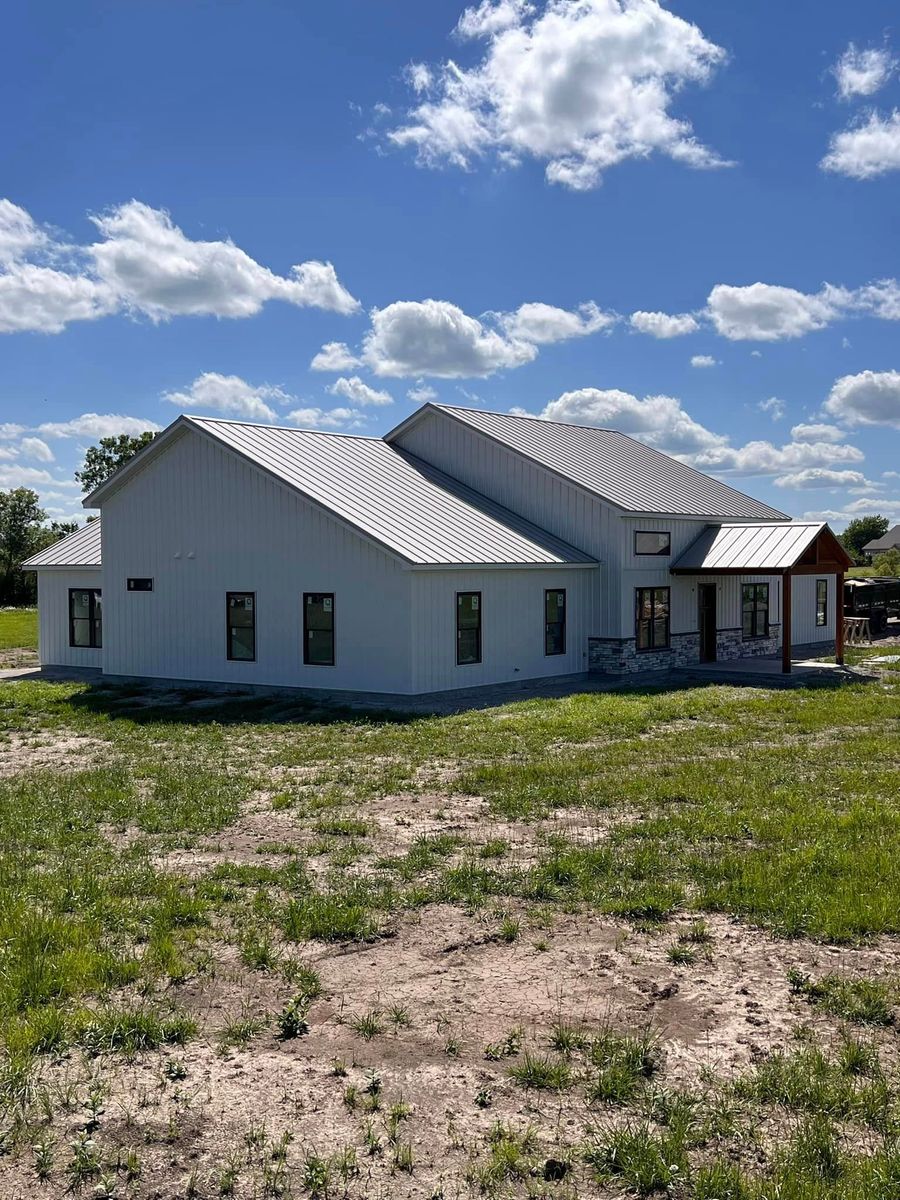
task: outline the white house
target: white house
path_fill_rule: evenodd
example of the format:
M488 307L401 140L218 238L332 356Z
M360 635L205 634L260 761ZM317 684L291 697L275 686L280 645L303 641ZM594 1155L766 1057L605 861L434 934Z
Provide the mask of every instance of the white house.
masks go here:
M841 638L838 597L848 558L826 525L793 523L784 514L618 432L428 403L382 439L181 416L83 502L103 516L23 564L38 572L41 663L95 667L107 675L412 694L589 671L616 674L761 654L825 653Z

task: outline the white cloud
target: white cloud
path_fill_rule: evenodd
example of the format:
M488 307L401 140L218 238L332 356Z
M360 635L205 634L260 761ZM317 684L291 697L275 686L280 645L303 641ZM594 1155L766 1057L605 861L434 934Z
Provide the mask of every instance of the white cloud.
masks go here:
M0 439L6 440L15 438L26 432L26 428L21 425L13 423L0 423Z
M844 376L836 380L823 407L825 412L849 424L880 425L900 427L900 371L893 370L882 372L867 370L857 374Z
M106 285L84 275L71 274L48 267L25 262L15 262L0 274L0 333L36 332L60 333L69 322L95 319L111 314L117 306L116 298Z
M348 346L344 342L333 341L324 344L311 361L310 366L311 370L330 372L340 372L352 369L361 365L361 360L351 352Z
M575 312L539 302L530 302L521 305L515 312L499 314L497 319L508 337L539 345L550 344L576 337L584 336L608 329L617 321L616 314L604 312L593 302L582 304Z
M181 409L201 408L234 417L257 421L273 421L278 414L268 401L282 405L292 403L297 399L276 386L267 384L255 386L236 375L224 375L214 372L207 372L198 376L185 391L165 391L162 398Z
M372 388L356 375L352 377L341 377L328 387L328 392L333 395L347 400L352 404L363 406L384 406L393 403L393 398L388 392Z
M798 337L826 326L838 313L832 296L828 290L819 295L809 295L791 288L757 282L748 286L715 285L708 298L707 311L718 333L730 340L773 341Z
M349 408L341 407L326 411L317 407L308 407L294 410L287 414L287 419L293 423L303 428L321 429L352 428L360 426L365 419L364 414Z
M778 477L773 480L774 485L782 488L805 489L872 486L861 472L850 470L837 470L825 468L806 468L799 471Z
M23 487L39 489L43 485L67 486L65 482L53 478L48 471L42 469L20 465L4 466L0 463L0 489L9 489Z
M407 377L429 376L446 378L465 377L484 377L504 368L516 367L533 360L538 352L532 343L505 337L447 301L427 300L421 302L400 301L371 312L371 329L364 341L363 357L375 373L382 376Z
M221 317L246 317L256 314L267 300L278 299L300 306L311 306L344 313L356 312L360 305L339 282L331 263L312 261L291 267L291 278L282 277L261 266L230 240L194 241L187 237L166 212L133 200L93 219L104 240L87 248L98 277L110 287L126 308L149 316L154 322L178 315L213 315Z
M869 496L850 502L841 509L811 511L803 513L803 519L813 521L828 521L839 525L847 522L858 516L871 514L877 512L892 520L900 519L900 497L894 498L875 497Z
M699 327L698 322L692 314L669 314L662 312L636 311L630 317L630 325L638 331L660 339L667 339L694 333Z
M711 368L718 365L717 359L709 355L693 355L690 361L690 365L695 368Z
M23 437L20 445L21 453L25 457L44 462L50 462L54 461L54 454L46 442L39 438L35 437Z
M790 430L793 441L816 442L840 442L845 435L843 431L833 424L821 423L802 423L794 425Z
M773 396L758 402L757 407L760 411L768 413L773 421L779 421L785 416L785 404L777 397Z
M863 120L832 136L827 154L821 161L820 165L823 169L845 175L858 180L870 179L900 168L900 110L895 109L889 116L883 116L877 112L872 112Z
M47 437L89 437L93 439L124 434L135 436L145 431L158 431L161 426L150 420L116 414L106 414L86 413L65 422L44 422L37 427L37 432Z
M437 391L422 380L418 380L416 384L407 391L407 398L415 403L422 404L434 401L438 396Z
M887 278L866 285L849 294L849 304L851 308L868 313L884 320L900 320L900 285L896 279ZM850 343L844 338L847 348Z
M620 162L658 152L694 167L723 166L722 160L697 140L688 121L673 117L669 110L675 95L689 83L706 83L726 53L704 37L699 28L668 11L654 0L553 0L535 14L531 5L510 0L487 0L464 13L456 30L461 37L486 39L483 57L469 70L449 61L412 79L417 101L404 122L388 134L393 145L414 149L419 164L468 168L474 161L492 154L506 166L530 157L544 162L547 180L578 190L596 187L604 171Z
M0 198L0 264L10 264L15 263L46 244L48 240L46 233L40 230L28 212L7 199Z
M870 96L880 89L888 81L896 66L896 61L886 48L859 49L851 42L838 60L833 69L836 78L839 97L846 100L858 96Z

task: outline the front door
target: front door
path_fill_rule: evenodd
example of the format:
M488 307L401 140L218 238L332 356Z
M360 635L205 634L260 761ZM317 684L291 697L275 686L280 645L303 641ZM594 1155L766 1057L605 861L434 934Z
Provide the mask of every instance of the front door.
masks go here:
M700 645L700 662L715 662L717 657L716 634L717 623L716 612L716 600L717 590L715 584L700 584L698 588Z

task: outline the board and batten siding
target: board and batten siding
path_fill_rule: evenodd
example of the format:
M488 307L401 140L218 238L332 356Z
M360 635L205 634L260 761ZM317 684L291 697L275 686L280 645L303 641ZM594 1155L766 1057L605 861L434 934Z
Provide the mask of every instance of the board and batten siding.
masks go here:
M73 588L102 589L102 573L100 568L47 568L38 570L39 656L41 664L95 668L102 668L104 651L99 648L75 647L69 646L69 590ZM103 639L105 643L105 612L103 618Z
M412 572L413 690L426 692L577 673L587 671L587 647L603 567L477 570L433 570ZM458 592L481 592L482 634L482 663L461 665L456 664L456 597ZM562 589L566 591L566 651L562 655L545 655L545 590Z
M187 432L104 502L102 534L105 637L104 669L107 674L315 688L409 692L411 675L409 630L410 574L401 563L295 493L197 431ZM327 592L335 594L335 666L304 666L302 593ZM243 591L256 593L256 662L228 661L226 654L226 592ZM153 578L152 592L127 592L126 579L133 576Z
M792 578L792 640L794 645L833 641L836 635L837 583L835 576L798 575ZM825 579L828 587L826 613L826 625L816 626L816 584L818 579Z

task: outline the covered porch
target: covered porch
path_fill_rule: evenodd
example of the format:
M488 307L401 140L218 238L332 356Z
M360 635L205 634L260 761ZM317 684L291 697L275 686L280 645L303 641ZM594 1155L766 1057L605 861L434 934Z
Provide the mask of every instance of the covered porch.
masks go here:
M781 579L781 648L780 665L770 657L742 658L728 664L713 662L703 663L703 669L749 669L763 674L776 671L789 675L795 668L792 641L792 582L798 576L834 577L834 639L836 666L844 666L843 584L845 571L853 564L827 523L769 522L709 525L669 569L673 575L703 578L726 576L776 576ZM704 613L701 605L700 618L702 640Z

